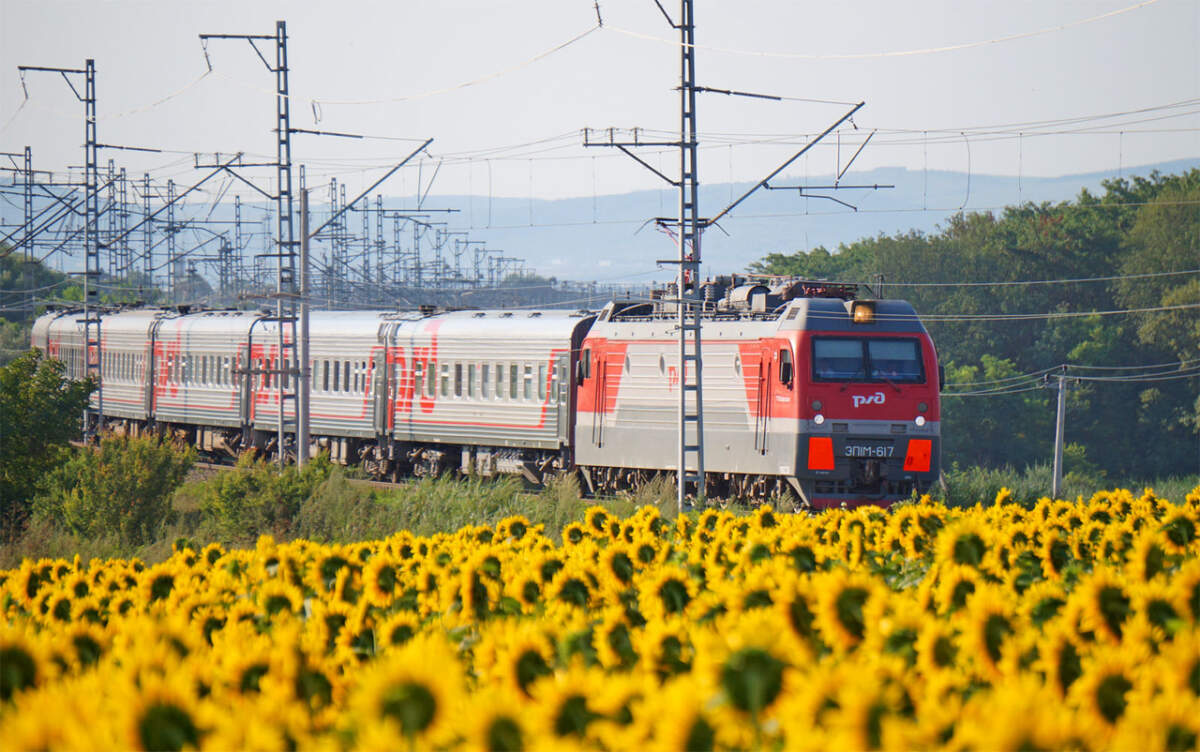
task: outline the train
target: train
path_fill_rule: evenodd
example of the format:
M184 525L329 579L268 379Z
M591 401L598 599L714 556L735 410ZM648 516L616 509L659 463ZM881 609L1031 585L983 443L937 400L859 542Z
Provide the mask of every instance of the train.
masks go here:
M679 390L687 379L680 371L677 295L669 288L640 299L613 299L600 310L490 310L326 311L309 315L311 449L382 480L457 472L483 476L514 474L540 484L553 475L576 473L585 492L598 496L632 488L677 470ZM888 504L926 491L940 479L940 370L934 343L911 305L903 300L859 298L856 285L728 275L700 283L705 494L711 498L747 499L788 498L799 508ZM89 358L100 361L105 429L136 435L150 431L175 435L208 455L232 457L252 448L266 456L295 449L276 445L281 410L286 425L294 425L296 363L280 362L278 318L266 311L176 308L123 308L102 313L99 351L85 352L84 322L78 310L51 310L35 320L30 343L65 363L68 377L84 378Z

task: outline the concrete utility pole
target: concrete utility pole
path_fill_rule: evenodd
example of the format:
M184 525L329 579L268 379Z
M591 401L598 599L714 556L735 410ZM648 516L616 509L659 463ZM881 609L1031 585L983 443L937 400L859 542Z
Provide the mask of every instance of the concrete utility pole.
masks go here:
M309 346L309 253L310 247L309 224L309 201L305 178L304 166L300 167L299 211L300 231L300 281L298 335L299 341L299 388L297 394L296 431L296 462L299 467L303 467L308 461L310 442L310 396L311 370Z
M1057 500L1060 495L1062 486L1065 421L1065 377L1061 372L1057 377L1057 405L1055 439L1053 466L1052 497Z

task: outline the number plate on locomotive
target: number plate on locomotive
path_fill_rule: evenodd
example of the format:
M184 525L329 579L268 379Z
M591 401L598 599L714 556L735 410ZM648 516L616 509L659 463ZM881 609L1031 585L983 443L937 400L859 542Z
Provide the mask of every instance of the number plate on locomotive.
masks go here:
M848 442L844 445L844 456L854 458L886 459L893 457L894 447L891 442Z

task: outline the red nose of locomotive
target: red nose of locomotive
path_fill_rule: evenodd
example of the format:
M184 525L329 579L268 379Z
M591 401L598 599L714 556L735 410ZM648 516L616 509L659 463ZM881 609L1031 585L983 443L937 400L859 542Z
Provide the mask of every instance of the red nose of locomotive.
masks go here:
M812 301L799 340L801 366L797 373L801 395L797 471L798 481L813 507L868 504L885 505L927 491L939 476L940 436L939 373L934 345L910 305L903 301L838 301Z

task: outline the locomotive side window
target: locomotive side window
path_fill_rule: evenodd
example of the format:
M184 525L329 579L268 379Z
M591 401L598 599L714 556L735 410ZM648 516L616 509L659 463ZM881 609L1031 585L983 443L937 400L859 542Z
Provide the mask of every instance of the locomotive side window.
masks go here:
M579 361L580 379L581 381L590 378L591 372L591 353L590 349L584 349L581 354Z
M780 349L779 354L779 377L780 383L790 387L793 376L793 369L792 354L789 348L785 347Z

